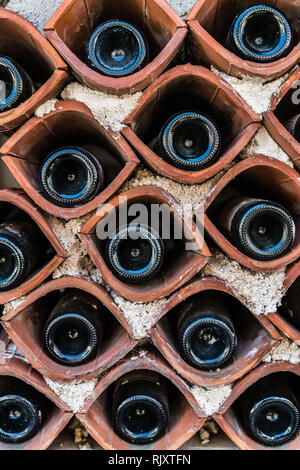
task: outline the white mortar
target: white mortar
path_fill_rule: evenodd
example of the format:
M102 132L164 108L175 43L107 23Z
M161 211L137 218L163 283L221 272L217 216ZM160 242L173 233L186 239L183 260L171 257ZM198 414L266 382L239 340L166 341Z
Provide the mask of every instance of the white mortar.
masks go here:
M211 66L211 70L217 75L230 84L236 92L238 92L243 99L249 104L256 113L261 114L269 109L273 96L277 94L289 76L289 73L273 81L268 82L264 79L260 77L256 77L244 76L243 78L239 78L229 75L224 72L219 70L213 66Z
M7 314L9 311L16 309L19 305L25 301L26 297L24 296L23 296L13 300L12 301L5 304L4 305L3 311L2 314L3 315Z
M140 91L132 95L125 95L120 97L103 93L98 91L92 90L85 86L77 82L72 82L63 90L61 95L64 100L76 100L86 104L92 112L95 118L101 125L107 129L110 129L116 132L120 132L124 126L122 123L127 116L135 109L142 94Z
M56 268L52 274L52 278L56 279L66 275L89 278L98 283L103 284L102 276L100 272L96 267L90 258L79 238L78 235L82 227L91 216L92 214L87 215L76 219L72 219L67 222L52 216L47 216L50 224L54 232L67 252L68 256L62 264Z
M186 208L186 216L193 214L203 205L206 199L212 191L217 183L224 173L225 170L219 173L212 178L201 184L188 185L177 182L165 177L158 175L147 169L140 169L135 173L134 177L125 183L121 190L122 192L133 188L148 185L152 185L157 186L167 191L180 201L179 202Z
M97 379L95 379L79 382L73 382L68 384L56 382L46 377L43 378L48 385L60 398L60 399L70 407L75 414L80 411L86 401L92 394L97 382Z
M43 33L43 28L49 19L64 0L10 0L6 8L19 14L23 16L30 21Z
M291 159L281 148L269 134L265 127L261 127L251 141L245 148L241 154L242 157L247 157L256 155L264 153L263 154L276 159L285 163L292 168L294 167Z
M221 406L230 395L232 390L232 384L224 385L218 387L214 387L206 388L198 386L192 386L191 391L196 399L200 407L204 412L206 416L210 416L213 414L218 412Z
M281 269L274 272L258 272L252 271L242 266L237 262L216 251L213 257L202 270L201 274L204 276L214 276L224 281L233 289L237 296L246 307L255 314L258 315L276 311L281 302L284 293L283 286L285 275L285 269Z
M111 289L111 295L121 312L124 316L128 322L132 329L132 335L134 339L139 340L147 336L149 331L155 322L155 317L161 310L167 302L167 298L162 298L151 302L145 303L134 303L130 301L125 299L114 291Z
M196 2L196 0L167 0L167 1L178 14L184 19L187 15L193 6Z
M58 99L54 98L47 101L38 107L35 111L35 115L38 117L42 117L47 114L48 114L56 109L55 106L57 102L58 104Z
M287 339L284 339L277 345L263 358L263 362L268 363L276 361L281 361L281 360L289 362L293 364L300 364L300 347L296 343L291 341Z

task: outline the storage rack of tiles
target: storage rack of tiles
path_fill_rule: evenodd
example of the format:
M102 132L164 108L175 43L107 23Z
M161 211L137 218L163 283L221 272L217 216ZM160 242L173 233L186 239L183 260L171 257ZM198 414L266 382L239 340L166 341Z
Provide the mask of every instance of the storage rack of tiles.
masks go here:
M0 111L0 232L16 217L32 227L39 238L34 248L39 254L34 264L13 287L1 288L0 379L13 378L32 387L50 403L36 435L23 443L0 442L0 449L143 449L164 450L187 449L274 449L256 442L246 430L236 405L247 390L265 377L281 374L292 377L295 388L300 387L300 312L295 309L300 273L300 213L299 142L295 133L296 118L300 116L299 82L300 32L300 1L264 1L265 5L278 8L290 22L294 40L293 47L285 57L263 65L242 59L224 46L224 29L241 10L262 4L257 1L191 0L55 0L50 8L46 0L0 1L0 53L19 63L32 86L30 95L13 107ZM115 270L99 232L111 215L141 204L147 208L161 203L176 228L185 233L180 242L175 241L150 279L141 278L135 284ZM289 212L294 223L294 241L285 253L271 260L253 258L234 242L220 224L219 214L232 195L246 195L250 197L272 201ZM214 370L197 368L182 355L177 332L178 312L189 302L212 294L230 306L237 344L229 362ZM130 373L156 375L175 399L170 400L165 434L152 442L138 445L122 438L112 419L114 386ZM67 291L89 297L97 307L98 320L103 330L94 356L79 364L60 363L46 348L43 334L55 303ZM164 156L160 145L162 125L175 113L187 112L189 107L201 109L216 121L220 137L218 155L210 164L198 169L183 168ZM41 174L47 156L64 147L84 148L87 142L87 152L93 145L103 181L94 195L82 203L60 204L45 191ZM135 24L147 42L147 61L128 76L109 76L92 66L87 51L91 34L101 24L109 19ZM274 448L300 449L299 430L290 441Z

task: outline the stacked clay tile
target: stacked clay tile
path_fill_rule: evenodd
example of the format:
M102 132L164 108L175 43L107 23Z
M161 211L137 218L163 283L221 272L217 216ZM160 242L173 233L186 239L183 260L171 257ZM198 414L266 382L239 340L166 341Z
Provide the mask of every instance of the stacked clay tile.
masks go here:
M292 73L263 116L259 116L230 85L210 70L212 64L230 75L239 77L245 74L271 79L281 77L295 66L300 57L300 44L296 44L287 57L277 62L256 65L240 59L219 42L218 29L234 3L236 12L259 2L252 1L198 0L184 22L165 0L65 0L44 27L45 37L27 20L5 9L0 9L0 47L15 38L17 47L32 57L31 68L40 63L45 71L40 85L31 97L14 109L0 113L0 132L8 138L1 148L3 161L18 183L19 189L0 189L0 203L16 207L27 215L45 239L52 253L47 262L26 279L19 287L0 293L0 302L6 311L0 322L4 328L1 334L2 353L13 342L24 357L5 353L0 365L0 376L13 376L34 387L49 399L51 409L38 435L23 444L0 444L0 449L47 449L75 414L47 385L42 376L64 384L91 379L97 380L94 391L76 415L91 436L105 449L178 449L201 429L208 417L193 391L197 387L209 388L233 384L232 392L212 417L240 449L265 449L247 435L237 417L234 404L241 394L261 378L276 372L288 372L300 377L300 366L283 361L264 363L263 358L286 337L300 345L300 331L277 311L255 316L233 287L223 280L210 276L202 277L202 271L212 256L211 244L244 267L256 272L273 272L287 267L284 291L286 295L300 275L300 238L298 232L293 247L287 254L273 261L254 260L233 245L218 228L213 208L228 186L237 182L261 186L271 198L288 206L299 228L300 189L299 166L300 145L284 126L287 101L300 75L298 68ZM115 276L97 239L97 228L113 210L121 208L123 195L131 203L140 202L164 204L174 210L175 223L188 229L182 216L181 203L167 189L149 184L121 189L143 167L171 181L186 185L201 184L218 175L217 182L204 202L204 216L200 210L205 230L205 241L194 219L192 227L196 237L193 252L179 252L175 269L166 267L162 276L155 276L150 283L132 284ZM168 163L150 143L147 130L155 127L160 112L185 88L189 88L198 100L208 102L215 115L221 116L226 124L227 141L222 143L218 160L207 168L191 172ZM66 136L79 135L82 131L104 143L118 163L118 171L93 200L74 207L61 207L45 198L41 189L37 169L50 149L63 145ZM181 356L173 330L175 309L184 301L207 290L230 299L238 306L233 321L237 330L238 344L234 358L226 367L213 371L199 370L185 362ZM75 367L58 364L45 351L39 336L47 317L47 303L62 289L77 289L88 294L101 303L110 324L109 335L93 360ZM176 399L170 406L170 423L164 436L149 445L139 446L123 441L113 428L108 402L115 382L130 371L154 371L165 379ZM85 63L80 52L85 47L91 33L101 21L116 17L140 25L151 39L155 50L146 66L129 76L114 78L103 75ZM104 128L85 104L74 100L58 101L50 112L41 116L33 116L36 109L51 98L57 98L68 82L77 80L91 89L117 96L143 91L137 107L126 119L121 133ZM70 256L50 223L54 216L64 223L84 216L84 222L78 238L103 280L66 275L54 280L51 275ZM136 339L132 326L115 300L115 296L143 304L164 299L159 308L154 310L147 338ZM263 125L292 160L296 169L263 154L243 159L238 157ZM300 14L300 1L270 1L265 4L280 8L289 18ZM283 448L300 450L300 433Z

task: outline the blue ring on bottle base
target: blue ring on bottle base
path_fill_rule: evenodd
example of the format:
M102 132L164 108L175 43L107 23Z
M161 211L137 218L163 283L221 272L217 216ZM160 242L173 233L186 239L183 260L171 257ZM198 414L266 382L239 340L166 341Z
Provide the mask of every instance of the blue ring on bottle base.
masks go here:
M235 333L228 324L218 319L212 318L207 316L192 322L185 330L182 338L184 346L183 349L185 356L184 360L190 364L191 366L200 370L215 370L216 368L220 368L228 363L231 359L237 343ZM210 360L201 360L196 356L191 348L187 349L186 345L193 336L197 330L216 326L221 327L228 340L228 345L220 356Z
M118 407L115 414L115 428L117 429L120 436L127 441L137 444L143 444L154 441L158 439L164 434L166 430L167 420L167 415L164 406L156 399L152 397L140 394L142 395L135 395L124 400L121 403ZM137 401L149 403L150 402L153 407L155 407L162 421L151 431L146 432L142 433L136 433L132 432L124 426L120 425L123 416L129 406L137 404Z
M162 249L159 237L152 232L142 227L129 226L122 229L117 233L114 236L111 240L108 247L108 256L112 266L120 277L129 281L137 281L150 278L160 266L162 262ZM151 260L149 262L144 268L137 270L126 270L121 265L117 255L117 247L120 242L121 241L128 238L128 234L130 231L142 233L142 239L148 240L151 244L152 252Z
M56 202L60 203L73 205L74 204L79 204L92 196L96 187L98 182L97 179L99 176L97 169L93 162L82 152L76 149L69 148L71 149L62 149L55 152L50 155L43 164L41 172L41 179L43 187L48 189L50 197ZM52 164L59 158L67 158L70 157L83 161L86 166L88 175L87 181L82 190L75 194L69 195L63 193L59 193L55 190L51 176L48 172ZM97 178L93 176L97 174Z
M51 356L56 362L61 364L65 364L71 367L83 364L91 360L98 342L98 338L97 331L93 324L87 319L75 313L65 313L53 319L47 326L44 333L45 343L48 351ZM91 344L87 347L83 354L79 355L67 355L58 350L54 343L52 339L53 329L57 328L57 324L66 319L74 319L78 321L83 325L86 326L89 334L89 339L91 340Z
M263 399L254 405L249 414L249 418L250 430L254 429L259 438L260 442L264 445L273 446L278 446L287 442L291 440L296 434L299 428L300 417L298 408L289 400L287 398L281 397L272 396ZM270 436L260 431L256 425L256 421L257 415L260 411L268 407L268 402L270 402L270 408L274 408L274 402L277 398L279 404L284 403L286 408L290 410L291 418L293 415L295 419L293 425L294 426L289 426L287 430L280 435Z
M202 114L193 112L184 112L186 113L181 113L173 117L167 125L163 133L163 143L164 149L168 149L167 156L174 164L180 164L184 163L186 167L186 171L200 169L216 156L220 146L220 138L218 130L212 121ZM175 128L183 121L188 118L199 120L206 126L208 132L213 135L212 141L209 145L208 149L203 154L193 158L186 158L182 157L177 154L172 141L171 136Z
M144 40L140 32L133 26L126 22L121 21L117 20L110 20L100 25L94 32L91 37L89 42L88 49L89 57L93 64L102 74L107 75L113 77L121 77L129 75L134 73L139 70L143 63L147 55L147 48ZM114 69L107 67L99 62L95 52L97 44L99 37L104 31L114 27L119 27L124 28L128 30L136 37L139 48L139 52L138 56L132 65L126 68L120 69Z
M0 101L0 113L12 108L17 101L20 97L23 91L23 80L21 74L15 66L8 58L4 57L0 57L0 68L6 68L11 77L12 83L12 89L9 95L4 100Z
M257 259L275 259L279 257L284 255L294 242L296 232L295 223L293 222L288 223L289 219L286 218L287 214L285 210L278 206L261 203L249 208L243 216L239 225L239 236L249 253L255 253L259 258ZM273 214L275 210L276 213L286 221L286 228L288 237L284 237L284 233L282 236L280 241L272 248L267 250L267 251L259 249L251 240L244 228L245 226L248 227L251 220L255 215L256 211L261 211L261 209L265 209L268 213L272 208Z
M251 7L243 12L236 21L235 26L234 24L233 38L236 45L246 56L250 56L249 61L252 58L257 61L263 62L267 60L267 61L276 60L277 56L282 54L289 49L292 39L292 33L291 28L288 22L284 16L277 10L272 7L261 5ZM252 51L245 45L243 38L244 29L246 20L253 14L260 11L273 13L277 17L280 27L282 34L280 42L273 50L268 53L264 53L260 54Z
M0 291L5 289L8 290L12 284L16 282L21 276L24 270L25 262L23 254L19 247L9 239L2 237L0 237L0 246L3 245L7 246L13 253L16 256L17 260L16 268L12 274L5 279L1 280L0 281Z
M0 441L2 440L4 442L19 443L24 442L34 437L38 431L38 427L41 422L41 416L39 412L37 412L36 407L29 400L22 396L18 396L19 406L23 407L31 416L33 418L38 417L39 423L35 419L33 423L29 418L29 425L19 432L15 433L4 431L0 426ZM12 403L12 407L18 406L15 395L6 395L1 397L0 398L0 408L7 403L4 402Z

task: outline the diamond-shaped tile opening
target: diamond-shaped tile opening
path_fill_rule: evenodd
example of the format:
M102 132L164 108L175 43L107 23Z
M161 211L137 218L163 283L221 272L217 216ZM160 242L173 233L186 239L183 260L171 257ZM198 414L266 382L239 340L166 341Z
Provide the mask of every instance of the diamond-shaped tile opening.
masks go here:
M237 409L236 404L242 394L251 386L264 377L270 374L284 374L289 380L292 388L297 398L299 395L300 377L300 370L299 365L295 365L284 361L278 361L261 365L249 373L247 376L240 380L234 385L232 393L225 403L220 407L219 414L215 414L213 417L228 436L241 450L274 450L274 447L270 447L262 445L253 440L247 433L242 422L240 415ZM275 449L282 450L300 450L300 430L295 437L288 443L275 447Z
M38 209L33 204L24 192L18 189L0 190L1 223L19 221L28 222L36 227L40 242L40 246L44 246L37 264L34 268L33 272L30 272L24 282L19 286L9 290L0 292L0 303L2 304L20 296L24 295L34 288L50 275L63 261L66 256L65 252L46 219Z
M292 135L288 129L288 122L293 118L300 114L299 86L300 74L300 69L298 68L288 79L284 85L274 97L271 103L270 110L264 114L264 124L273 138L291 158L293 162L298 169L300 168L299 156L300 154L300 142Z
M116 306L104 288L88 280L69 277L64 277L47 283L28 296L25 302L2 318L3 325L15 343L26 358L40 373L55 380L64 381L82 380L96 376L112 366L132 349L138 343L129 337L128 333L120 323L119 318L127 326ZM93 296L99 307L99 321L103 330L103 335L100 340L96 357L84 364L72 367L58 363L47 353L43 338L43 331L49 315L63 293L67 293L74 289L80 293L87 293Z
M185 24L165 0L129 0L125 2L117 0L65 0L61 6L47 23L44 29L47 37L72 68L74 75L82 82L90 87L101 91L120 95L137 91L143 89L157 77L175 57L182 45L187 32ZM145 36L149 44L149 63L139 71L129 76L120 78L113 78L105 76L90 68L87 64L87 46L91 35L97 26L106 21L115 19L129 22L138 28Z
M144 449L151 450L172 450L177 449L194 435L202 426L207 418L201 418L201 412L194 398L185 382L168 365L164 360L157 352L150 350L140 355L138 350L134 356L129 356L112 369L104 376L100 380L95 389L92 399L88 399L83 409L77 416L87 430L98 443L105 449L114 450L140 450ZM169 415L167 433L157 441L147 445L136 445L128 443L121 439L113 430L111 413L113 392L116 381L121 377L131 371L156 371L166 381L169 400Z
M5 9L0 9L0 54L7 56L19 63L32 80L36 90L32 96L15 108L4 112L0 113L0 131L2 132L10 130L20 125L33 114L35 109L45 101L56 96L66 83L68 79L67 66L63 61L55 50L38 30L28 21L17 14Z
M143 186L126 191L112 200L101 208L84 226L81 230L80 238L92 259L101 272L106 283L124 297L134 302L147 302L169 294L189 280L203 267L210 255L209 251L203 241L202 236L193 222L187 223L183 217L182 209L178 201L169 193L155 186ZM150 227L160 234L162 241L165 246L165 255L161 266L151 279L134 283L119 279L114 274L108 264L106 253L107 242L116 231L120 222L122 227L126 226L134 220L133 212L139 207L145 209L146 221L144 215L142 224ZM154 208L163 207L164 225L151 226L151 221L159 219L152 218L152 208L155 215ZM170 238L166 237L170 228ZM170 219L170 225L166 225Z
M0 372L0 376L5 376L15 378L20 385L20 391L23 382L29 385L38 391L42 395L44 395L47 404L46 409L46 413L43 418L40 431L32 438L25 442L17 444L11 444L0 442L0 450L46 450L71 419L73 414L70 410L51 390L43 379L43 377L28 364L22 360L14 356L10 352L1 357ZM6 334L2 331L0 335L1 346L6 347L10 341Z
M296 260L300 254L299 224L300 204L300 183L298 173L280 161L262 155L246 158L225 174L217 184L215 188L206 201L204 221L204 226L208 236L229 256L248 268L257 271L270 271L278 269L287 265ZM245 197L261 198L272 201L280 204L288 210L293 217L296 227L296 235L294 244L286 254L277 259L269 261L262 261L251 258L245 255L232 244L225 233L221 228L219 224L219 215L227 201L240 196Z
M284 290L285 294L277 311L269 313L268 317L277 328L299 345L300 343L300 313L299 306L300 268L300 262L298 261L288 269L284 282Z
M202 278L194 281L177 292L169 299L164 309L164 315L161 319L153 328L151 334L152 341L176 371L190 382L202 386L216 386L231 383L241 377L258 364L261 360L271 349L279 335L276 330L268 320L262 316L255 317L236 297L234 293L225 283L214 278ZM208 371L200 370L188 364L181 356L179 351L177 326L180 313L190 301L201 304L211 294L220 299L229 310L237 338L237 346L231 361L222 368L219 368L215 371Z
M177 66L164 74L144 92L137 108L125 121L128 126L123 129L123 134L148 166L160 174L181 182L190 184L204 181L226 167L244 148L258 130L260 118L231 88L228 84L211 72L206 69L188 64L183 66ZM167 121L175 114L191 110L203 113L213 119L219 128L221 141L221 149L219 158L209 167L195 171L188 171L177 168L169 163L162 157L157 148L160 132Z
M299 2L291 2L288 0L267 0L262 2L258 0L199 0L189 14L186 19L191 33L188 45L191 55L197 62L201 63L212 64L229 74L239 77L245 75L256 76L260 76L267 80L272 80L282 75L294 66L300 58L300 29L298 19L300 11L300 7ZM294 37L294 46L291 52L285 57L279 60L268 63L257 63L244 60L228 50L224 45L230 26L237 14L246 9L252 6L261 4L268 5L277 9L282 12L287 19L291 27Z
M18 130L1 148L2 153L16 155L22 158L16 158L12 156L5 156L3 160L19 183L30 196L42 209L55 216L68 219L81 216L95 209L102 204L117 191L135 169L139 161L125 140L121 136L115 139L113 133L105 129L96 121L91 112L84 104L74 101L65 101L56 105L56 110L40 118L34 117ZM88 151L96 157L102 168L104 175L104 185L102 189L91 201L71 208L60 207L47 200L43 195L40 179L42 165L49 154L58 149L66 146L79 147Z

